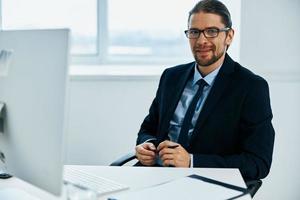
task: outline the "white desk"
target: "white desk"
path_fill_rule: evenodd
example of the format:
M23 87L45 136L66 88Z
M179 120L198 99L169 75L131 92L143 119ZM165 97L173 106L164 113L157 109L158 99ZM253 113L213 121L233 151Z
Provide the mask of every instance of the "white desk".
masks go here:
M150 167L120 167L98 166L75 166L79 168L78 169L86 171L124 184L129 186L130 189L122 192L132 191L150 186L155 185L159 183L169 181L178 178L193 174L196 174L227 183L240 187L247 188L240 174L239 170L235 169L223 169L201 168L172 168ZM24 190L30 194L35 196L43 200L61 200L65 197L55 197L50 194L39 189L19 179L14 177L14 178L4 180L0 180L0 189L5 187L16 188ZM239 198L247 200L251 199L250 194ZM102 199L106 199L105 195L104 197L99 198Z

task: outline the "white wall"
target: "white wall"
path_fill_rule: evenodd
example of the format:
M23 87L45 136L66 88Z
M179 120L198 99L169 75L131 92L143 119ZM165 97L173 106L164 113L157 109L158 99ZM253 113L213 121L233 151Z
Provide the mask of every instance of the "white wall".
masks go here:
M269 175L263 182L262 188L258 192L255 198L260 200L271 199L287 199L291 200L296 199L300 199L300 172L300 161L299 157L300 153L299 143L300 139L300 56L300 28L299 24L300 16L300 0L279 1L263 0L252 0L250 1L242 1L241 38L241 50L240 57L241 63L258 73L263 75L269 81L271 96L271 100L274 117L273 124L276 132L272 168Z
M159 76L153 76L141 78L131 77L124 78L120 77L107 78L103 75L95 78L88 77L84 78L76 77L71 80L70 91L70 99L69 128L67 138L67 162L74 164L106 165L127 152L134 150L135 142L139 127L148 110L156 91Z
M273 123L276 131L275 145L272 168L269 176L265 179L262 187L258 192L255 199L300 199L300 161L299 157L300 153L299 143L300 139L300 90L300 61L299 57L300 47L300 28L299 24L300 14L300 0L278 1L266 0L262 1L258 0L244 1L242 4L240 63L266 78L270 84L271 100L274 117ZM70 113L67 140L67 163L78 164L93 164L106 165L125 152L133 150L137 131L148 109L156 90L159 76L140 77L132 76L126 77L118 76L82 77L72 78L70 86Z

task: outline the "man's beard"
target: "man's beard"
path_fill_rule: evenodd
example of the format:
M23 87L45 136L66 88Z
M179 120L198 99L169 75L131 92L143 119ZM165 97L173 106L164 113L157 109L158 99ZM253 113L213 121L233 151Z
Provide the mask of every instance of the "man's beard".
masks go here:
M225 52L222 52L216 55L215 56L215 52L214 54L216 48L214 48L212 49L213 53L212 57L208 60L201 59L199 55L198 57L197 54L196 50L193 51L193 55L198 65L203 66L201 67L206 67L211 65L216 62L223 56Z

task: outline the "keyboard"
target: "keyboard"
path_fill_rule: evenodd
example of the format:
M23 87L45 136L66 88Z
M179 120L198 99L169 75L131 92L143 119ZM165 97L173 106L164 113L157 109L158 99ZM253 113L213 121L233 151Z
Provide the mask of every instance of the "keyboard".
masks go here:
M64 171L64 182L68 184L69 183L70 183L81 188L88 189L89 189L97 193L98 196L128 189L130 188L127 186L113 181L93 174L69 167Z

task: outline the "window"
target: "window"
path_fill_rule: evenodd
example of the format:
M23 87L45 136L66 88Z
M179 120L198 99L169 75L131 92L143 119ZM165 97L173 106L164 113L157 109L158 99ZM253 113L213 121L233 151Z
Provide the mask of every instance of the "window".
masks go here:
M170 57L181 59L186 59L190 54L187 40L183 32L186 28L187 24L187 14L189 10L196 1L194 0L153 0L149 1L133 0L120 1L118 0L109 0L108 9L108 32L109 36L108 51L109 58L129 58L135 57L153 62L154 60L163 62L166 59L170 59Z
M50 0L46 1L34 0L2 0L2 5L1 9L2 17L2 29L23 29L46 28L70 28L72 32L71 37L71 45L72 43L71 53L74 55L78 54L83 55L97 54L97 0L91 0L87 1L83 0Z
M67 27L71 29L71 51L73 63L88 64L168 64L172 63L176 64L184 62L191 61L192 57L189 48L188 41L183 32L187 26L187 22L188 12L198 0L129 0L62 0L49 0L45 1L35 0L2 0L1 11L2 29L52 28L58 28ZM240 14L240 1L228 1L223 1L230 9L236 30L239 28ZM230 49L235 54L234 58L238 58L239 42L239 36Z

